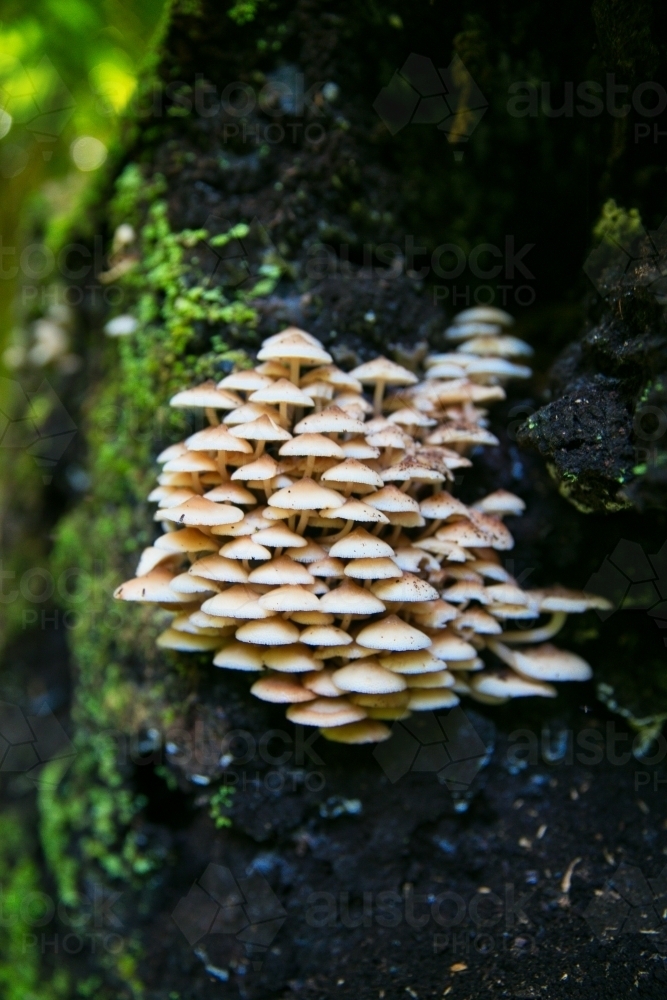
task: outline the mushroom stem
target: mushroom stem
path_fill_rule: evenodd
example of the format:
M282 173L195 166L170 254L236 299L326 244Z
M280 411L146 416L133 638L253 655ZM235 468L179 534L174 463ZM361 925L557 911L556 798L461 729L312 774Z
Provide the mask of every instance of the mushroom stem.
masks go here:
M342 618L340 625L341 629L346 632L348 630L352 616L352 614L345 614Z
M264 452L266 442L263 440L259 440L257 443L256 450L254 454L254 458L257 459L261 457Z
M349 534L354 524L354 521L347 519L345 526L341 529L339 533L327 537L327 543L332 543L337 541Z
M280 421L285 427L288 422L287 407L287 403L280 401L279 406Z
M549 622L543 626L534 629L523 631L511 631L503 633L503 639L508 642L519 643L527 643L542 642L547 640L554 636L561 629L565 622L567 617L567 613L562 611L553 613Z
M299 519L296 529L296 533L301 535L305 532L307 525L311 512L307 510L302 512Z
M311 478L312 471L315 463L316 459L314 455L308 455L306 461L304 472L304 478Z
M393 530L388 540L388 544L389 544L393 547L399 537L401 533L401 525L395 525Z
M219 425L220 422L216 410L213 408L208 407L204 409L210 425L215 426Z
M217 456L217 463L220 474L222 478L223 482L229 481L229 475L226 466L226 453L223 451L218 451Z
M516 662L514 654L507 646L497 640L491 639L487 639L486 642L487 647L500 659L507 665L515 669L516 667Z
M402 492L407 493L412 485L412 480L408 479L401 484L400 489Z
M298 358L290 360L290 378L291 382L298 386L299 384L299 375L300 363Z
M375 384L373 405L375 414L380 416L382 412L382 405L385 386L385 382L380 380Z
M382 522L379 522L370 529L370 533L376 536L380 534L384 525Z
M444 519L440 518L433 521L419 537L419 541L420 540L427 538L431 536L438 530L442 523Z
M200 495L203 493L203 489L201 485L199 477L199 473L193 471L191 474L192 487L195 492Z

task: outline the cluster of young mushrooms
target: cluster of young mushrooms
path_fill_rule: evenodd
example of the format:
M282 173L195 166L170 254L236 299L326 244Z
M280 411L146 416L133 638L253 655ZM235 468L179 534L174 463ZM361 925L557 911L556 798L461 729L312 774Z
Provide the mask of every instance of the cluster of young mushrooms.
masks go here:
M503 518L522 514L523 500L501 489L468 507L448 491L456 470L471 466L469 451L499 443L487 428L485 405L504 398L503 382L530 376L530 369L519 363L532 349L505 330L513 319L501 310L480 307L460 313L446 333L453 351L427 357L425 379L381 356L345 374L313 336L292 326L264 341L255 366L177 393L170 405L204 410L210 425L160 454L163 471L150 497L165 532L141 555L136 577L116 589L117 599L155 603L175 616L157 644L169 650L214 652L215 667L258 673L250 691L260 700L288 704L287 717L295 723L319 727L326 738L347 743L381 742L391 734L386 722L406 717L410 712L453 707L461 694L491 705L527 695L555 696L553 681L587 680L592 672L585 660L548 643L569 614L608 606L602 598L561 588L524 590L503 566L502 554L514 546Z

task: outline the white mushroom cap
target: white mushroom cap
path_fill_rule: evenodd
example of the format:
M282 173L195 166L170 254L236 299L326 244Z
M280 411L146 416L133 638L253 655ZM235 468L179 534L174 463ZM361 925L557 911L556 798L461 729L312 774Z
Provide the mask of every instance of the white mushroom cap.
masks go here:
M462 629L470 629L477 634L486 635L498 634L502 632L502 628L494 617L478 609L473 609L469 608L459 614L454 625L457 630Z
M418 382L417 378L412 372L382 356L354 368L350 374L360 382L364 384L374 385L378 383L403 386L412 385Z
M378 558L363 558L350 560L344 567L343 571L346 576L356 579L373 580L382 580L401 577L402 571L393 560L387 557Z
M281 467L270 455L264 454L254 461L244 465L234 471L231 477L232 481L251 481L262 482L271 480L278 476L281 471Z
M320 598L320 606L323 611L337 615L371 615L385 610L385 605L376 597L363 588L356 585L346 578L339 586Z
M316 670L302 675L302 682L304 687L318 695L324 697L336 697L344 693L335 685L333 678L334 670L326 669L321 670Z
M299 331L272 342L266 341L257 356L260 361L279 360L297 360L302 364L310 366L325 364L331 362L332 358L322 347L311 342Z
M209 380L201 385L180 391L170 399L170 406L178 408L202 408L230 410L240 405L242 401L235 393L217 388L213 381Z
M344 575L345 565L340 559L326 557L316 562L309 563L310 571L314 577L323 578L340 578Z
M355 484L378 488L382 487L383 483L382 477L374 470L356 459L348 459L339 464L334 466L322 474L322 481L349 484Z
M238 391L251 392L270 386L274 380L254 370L241 370L228 375L217 384L219 388Z
M247 442L234 435L223 425L209 426L209 427L192 435L185 440L190 451L225 451L248 454L252 452L252 446ZM181 454L180 458L185 457Z
M319 672L322 668L322 661L314 657L309 647L301 643L296 643L292 645L281 646L275 649L269 648L263 652L263 662L272 669L284 673L306 673L310 675L314 672Z
M249 490L237 483L229 482L225 482L215 487L204 495L205 499L218 503L224 503L237 504L245 506L250 505L255 505L257 501L254 495Z
M386 524L390 522L384 513L373 506L358 499L347 499L343 505L322 510L321 515L324 518L338 518L365 523L375 523Z
M417 576L409 573L403 573L399 579L382 580L372 585L372 592L382 600L402 602L429 601L439 598L438 592L431 584Z
M174 577L171 582L170 587L178 594L210 594L218 592L221 589L211 580L199 577L189 572L184 572Z
M249 397L249 402L272 404L284 403L300 407L310 407L314 405L312 398L301 390L286 378L281 378L269 385L254 391Z
M421 513L426 517L430 519L444 519L454 514L459 514L467 517L468 511L467 506L446 491L441 491L423 500L420 506Z
M183 503L164 511L164 518L189 526L207 526L233 524L243 519L243 512L239 509L230 505L218 504L199 496L195 496L190 498Z
M445 669L443 670L433 671L409 676L408 683L410 690L419 689L453 688L456 682L454 674Z
M269 550L255 540L256 536L250 535L243 535L224 545L219 549L219 554L227 559L234 560L267 560L271 558L271 554Z
M276 703L297 703L315 700L316 695L306 689L299 683L287 677L273 675L261 678L252 685L251 693L261 700Z
M313 647L346 647L352 644L352 638L346 632L339 628L332 625L314 625L306 628L301 634L301 642Z
M476 306L467 309L455 315L452 322L456 325L460 325L466 323L486 323L495 324L506 327L514 325L514 318L506 312L496 307L490 306Z
M164 467L165 473L186 473L197 472L218 471L216 463L211 457L204 452L187 451L165 463Z
M346 433L357 434L364 433L364 423L352 417L336 405L332 405L319 413L309 415L297 423L294 428L295 434L310 433Z
M244 642L268 646L293 644L299 640L299 629L293 624L278 617L273 617L268 619L251 621L241 626L236 632L236 637L240 642Z
M376 459L380 456L380 449L367 443L365 439L359 438L353 438L341 443L341 448L346 459L355 459L359 460Z
M253 420L232 426L231 434L240 438L261 441L287 441L293 436L268 415L264 414Z
M384 541L371 534L363 528L355 528L345 537L334 543L330 550L330 556L348 559L392 557L395 551Z
M258 602L261 607L268 611L284 613L298 611L319 611L321 606L317 596L299 585L285 585L276 588L259 598Z
M166 447L160 452L156 460L160 464L165 463L171 459L177 457L188 449L187 448L185 442L179 442Z
M358 644L367 648L390 651L396 651L419 650L431 646L431 639L426 634L411 626L395 615L390 615L367 626L358 633L356 640Z
M321 381L331 385L338 390L342 390L359 393L362 391L362 384L350 374L345 372L333 365L327 365L313 369L306 374L302 380L302 384L304 387L312 383Z
M233 640L226 643L215 656L213 662L215 666L228 669L233 669L245 671L263 671L262 657L261 652L249 645Z
M300 543L295 542L287 543L290 547L287 549L286 554L296 561L306 565L317 562L327 557L327 550L315 542L311 539L306 539L301 536L295 536L300 539Z
M432 635L432 641L430 647L430 652L439 659L454 664L458 661L468 660L476 657L476 649L450 629L446 629Z
M309 456L322 457L343 458L343 452L341 448L336 442L322 434L306 433L293 438L281 446L279 455L289 457L293 456L304 457Z
M366 716L366 712L358 706L354 705L346 699L342 698L319 698L305 705L291 707L287 712L287 718L297 724L327 727L328 728L360 721Z
M270 561L251 571L248 578L250 583L271 586L281 586L289 584L296 585L311 585L315 582L314 578L306 568L293 560L289 556L283 555L274 558Z
M556 697L557 691L552 685L534 680L521 677L510 669L505 669L497 672L485 671L470 676L469 682L471 691L496 698L511 698L531 696Z
M158 648L186 652L202 652L216 649L220 643L220 636L199 635L168 628L157 637L156 644Z
M380 653L378 657L380 664L388 669L404 675L419 675L431 672L440 672L444 669L442 661L434 656L429 648L416 651L385 653Z
M179 531L168 532L156 539L154 547L171 554L188 552L215 551L219 544L213 539L194 528L187 528Z
M114 597L118 600L157 603L178 603L192 599L192 595L177 594L171 587L171 582L174 578L173 572L163 567L158 567L142 576L125 582L114 590Z
M256 532L253 538L258 544L264 545L270 548L275 547L289 547L296 550L305 550L308 543L302 536L292 531L285 524L275 523ZM292 551L288 554L297 561L304 562L306 561Z
M387 670L381 666L377 659L371 657L364 659L359 659L336 671L333 676L334 684L343 691L370 694L388 694L405 690L407 685L403 677L397 673Z
M450 622L458 618L461 613L454 607L447 602L441 599L431 600L412 607L417 624L431 628L441 628Z
M389 485L376 492L365 497L365 503L385 513L404 513L406 512L419 513L420 509L418 502L395 486Z
M416 690L410 692L410 699L408 703L408 709L415 711L427 711L453 707L458 704L460 700L456 694L448 688L435 688L431 689Z
M543 681L588 681L592 676L592 670L589 664L579 656L569 651L560 650L549 643L536 647L520 650L513 650L515 669L524 676Z
M164 551L156 547L151 546L143 550L138 564L136 570L136 577L144 576L161 564L165 563L167 560L175 562L173 554Z
M267 416L276 423L280 419L280 415L278 411L272 407L266 404L246 403L232 411L226 415L223 422L230 427L242 425L256 420L263 416Z
M317 510L341 507L345 502L343 497L335 491L321 486L310 478L304 478L283 489L279 490L270 497L268 502L271 507L277 507L295 511Z
M518 338L513 336L492 334L476 336L462 344L459 350L481 356L490 356L504 358L526 357L531 356L534 352L531 346Z

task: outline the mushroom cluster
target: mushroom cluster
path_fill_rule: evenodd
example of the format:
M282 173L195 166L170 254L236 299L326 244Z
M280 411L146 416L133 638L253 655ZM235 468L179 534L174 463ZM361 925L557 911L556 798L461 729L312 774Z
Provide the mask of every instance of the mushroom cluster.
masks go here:
M141 556L136 577L116 589L117 599L155 603L175 616L157 644L169 650L213 652L215 667L258 673L250 691L264 701L288 704L287 717L295 723L318 727L328 739L350 743L378 742L391 735L386 723L416 711L452 707L462 694L492 705L527 695L555 696L554 681L587 680L591 669L585 661L548 643L569 614L607 606L603 598L559 588L524 590L503 566L502 554L514 546L503 518L522 514L524 501L501 489L468 506L450 492L455 470L471 466L470 451L499 443L487 427L485 404L504 398L504 382L531 375L517 360L530 354L530 347L505 331L513 319L499 310L483 307L460 313L446 333L453 351L428 357L425 379L381 356L345 374L313 336L292 326L264 341L255 366L177 393L170 405L204 410L210 425L162 452L158 486L149 494L164 532Z

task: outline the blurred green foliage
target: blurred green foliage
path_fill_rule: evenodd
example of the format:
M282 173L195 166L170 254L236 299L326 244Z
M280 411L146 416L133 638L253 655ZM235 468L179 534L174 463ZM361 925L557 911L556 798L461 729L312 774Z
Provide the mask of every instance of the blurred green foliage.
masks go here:
M59 215L73 207L113 149L121 116L131 110L139 75L153 55L170 4L167 0L38 0L2 0L0 10L0 354L12 324L12 304L22 241L27 238L33 202L40 199L52 203Z

